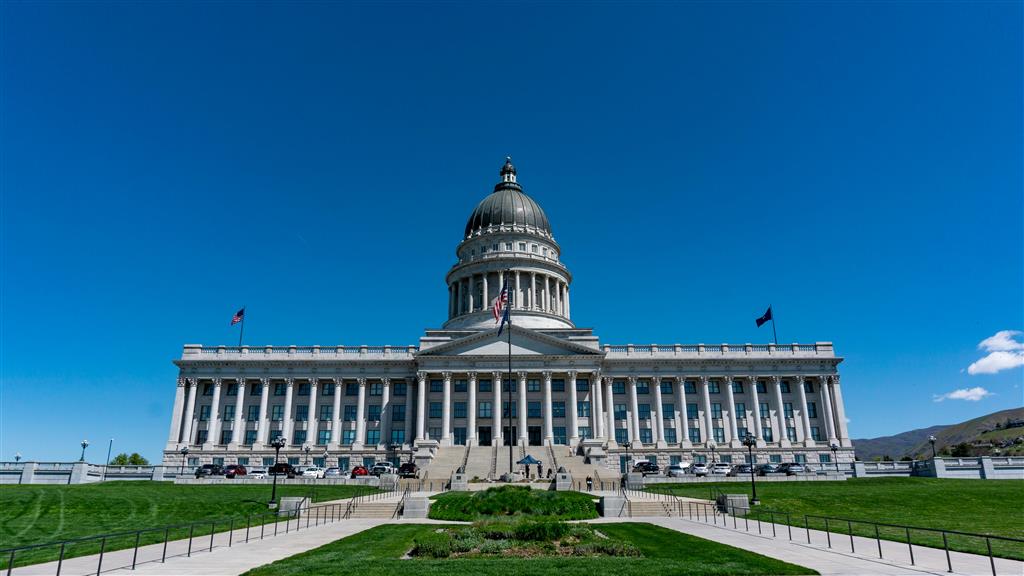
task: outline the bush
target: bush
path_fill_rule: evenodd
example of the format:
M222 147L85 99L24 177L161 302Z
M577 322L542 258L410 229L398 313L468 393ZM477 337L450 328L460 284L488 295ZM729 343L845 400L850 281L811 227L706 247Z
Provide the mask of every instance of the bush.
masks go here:
M458 492L443 494L437 498L431 507L429 517L442 520L474 520L485 517L516 516L543 516L555 519L574 520L594 518L598 516L596 506L591 496L575 492L536 491L524 486L502 486L475 493Z
M515 539L523 541L534 541L547 542L560 539L570 532L570 525L563 522L541 520L543 521L525 521L518 523L515 527Z
M499 554L503 551L511 547L511 542L508 540L487 540L480 546L480 552L484 554Z
M433 558L447 558L451 555L452 549L450 536L446 533L436 533L432 532L414 539L414 547L412 555Z

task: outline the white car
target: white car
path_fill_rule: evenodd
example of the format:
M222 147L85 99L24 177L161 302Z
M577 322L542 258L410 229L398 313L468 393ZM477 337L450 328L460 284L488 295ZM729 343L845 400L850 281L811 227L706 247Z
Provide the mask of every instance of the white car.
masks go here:
M377 476L384 474L395 474L396 471L392 463L386 462L377 462L371 467L370 471L370 475Z
M690 464L686 462L682 462L670 465L666 471L666 476L671 477L684 477L686 474L690 466Z
M718 462L713 464L710 471L710 474L715 475L727 475L731 471L732 467L731 463L722 462Z
M302 477L307 478L324 478L325 472L324 468L319 467L315 466L311 466L305 468L302 472Z
M265 478L267 474L267 470L263 468L256 468L248 470L247 478L261 479Z
M697 463L692 466L692 471L694 475L699 477L708 475L709 470L709 466L705 463Z

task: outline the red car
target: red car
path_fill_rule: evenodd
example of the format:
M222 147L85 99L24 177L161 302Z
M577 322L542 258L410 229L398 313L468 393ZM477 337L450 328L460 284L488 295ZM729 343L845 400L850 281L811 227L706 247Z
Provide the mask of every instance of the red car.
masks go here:
M352 468L351 474L351 478L355 478L358 476L365 476L369 475L369 470L364 466L356 466Z
M247 470L244 465L229 465L224 468L224 474L226 478L234 478L237 476L244 476L247 474Z

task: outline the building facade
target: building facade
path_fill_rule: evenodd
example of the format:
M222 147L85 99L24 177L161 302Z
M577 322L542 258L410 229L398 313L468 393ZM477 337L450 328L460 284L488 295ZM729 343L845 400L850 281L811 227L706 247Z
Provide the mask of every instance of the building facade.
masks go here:
M541 206L523 192L511 161L506 161L494 190L473 210L456 251L457 261L447 273L447 320L440 329L427 331L416 346L187 346L175 363L180 370L164 462L170 464L237 463L253 465L273 463L272 438L285 437L281 459L347 468L358 463L416 458L427 465L440 448L465 445L566 446L566 452L612 469L620 468L628 457L658 458L665 461L744 461L748 453L742 442L748 435L756 439L756 460L818 463L853 460L853 449L847 429L837 358L830 342L807 344L721 344L617 345L601 343L592 329L577 327L571 318L570 289L573 280ZM499 336L492 309L507 274L512 326Z

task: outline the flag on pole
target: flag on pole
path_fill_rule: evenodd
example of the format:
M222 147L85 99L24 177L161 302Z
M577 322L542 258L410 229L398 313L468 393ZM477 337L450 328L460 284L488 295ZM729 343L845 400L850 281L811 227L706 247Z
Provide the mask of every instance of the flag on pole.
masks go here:
M245 312L245 307L236 312L231 321L230 325L234 325L243 321Z
M757 327L760 327L767 322L773 320L772 313L772 309L770 305L764 315L756 319L756 323Z
M508 289L508 279L506 274L500 294L495 300L493 306L493 314L497 324L500 320L500 325L498 335L503 331L505 324L509 322Z

